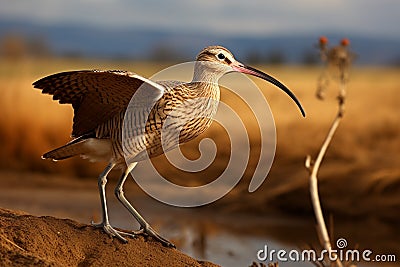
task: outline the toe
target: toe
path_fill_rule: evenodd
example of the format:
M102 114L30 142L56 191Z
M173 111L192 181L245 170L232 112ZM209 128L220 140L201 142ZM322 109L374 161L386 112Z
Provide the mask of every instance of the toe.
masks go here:
M159 242L164 246L167 247L176 248L176 246L172 243L158 234L155 230L150 227L148 227L148 228L144 230L147 234Z

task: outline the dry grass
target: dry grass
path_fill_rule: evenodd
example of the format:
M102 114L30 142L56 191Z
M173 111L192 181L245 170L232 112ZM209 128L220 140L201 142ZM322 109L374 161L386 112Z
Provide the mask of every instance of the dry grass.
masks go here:
M327 155L320 173L322 195L332 190L332 186L339 191L354 190L353 196L363 195L367 192L373 192L375 197L366 201L381 201L378 196L400 191L400 181L398 149L400 145L400 119L398 105L400 90L398 69L365 67L355 69L351 72L346 115ZM0 167L7 169L72 173L81 176L97 176L102 167L77 159L55 164L40 159L41 154L68 141L71 130L72 112L70 106L60 105L31 87L32 82L39 78L59 71L79 69L124 69L134 71L145 76L149 76L166 66L141 62L113 62L66 60L8 62L1 60L0 65L0 107L1 111L0 122ZM336 113L335 90L328 90L328 101L322 102L317 100L314 95L319 69L290 66L269 68L262 66L257 66L281 80L293 90L303 104L307 113L307 118L303 120L296 107L283 93L262 81L254 80L263 91L270 104L276 122L278 143L276 158L268 179L264 183L261 189L269 194L247 194L248 183L259 155L259 143L257 131L250 138L252 153L248 169L238 189L231 196L237 196L241 191L248 200L230 205L233 210L239 210L252 204L250 210L259 211L271 205L301 213L310 211L309 202L298 203L299 194L308 200L306 173L303 166L304 155L312 151L316 151L323 139L330 122ZM224 149L226 140L221 127L215 125L204 135L215 137L220 144L219 159L207 170L197 175L183 174L177 170L162 166L167 162L162 157L157 159L159 167L171 177L183 177L179 184L200 184L210 180L224 169L230 152ZM335 206L349 205L354 199L339 199L328 196L325 200L329 209ZM184 147L191 158L198 156L196 140ZM398 197L387 201L391 210L400 205ZM223 99L227 102L236 102L232 96L223 93ZM246 125L249 128L255 127L250 118ZM249 117L247 112L241 110L242 117ZM328 182L332 178L336 178L335 184ZM367 212L368 208L364 207L359 213ZM342 182L346 183L346 188L340 188ZM282 200L275 204L278 195ZM230 202L228 197L224 203Z
M391 170L395 173L398 169L400 158L396 157L398 147L400 147L399 129L400 119L397 103L400 95L400 80L398 69L365 67L367 68L355 68L351 73L347 99L346 116L332 143L324 164L328 165L334 165L338 162L342 162L343 169L336 171L348 173L348 169L363 169L367 174L379 170ZM294 90L306 109L307 119L300 118L294 105L284 96L276 90L265 90L275 119L278 141L276 163L294 164L302 165L304 156L309 151L316 151L322 142L332 119L336 116L337 108L336 99L337 89L332 87L338 85L333 83L327 93L327 100L322 102L316 99L314 95L319 69L314 69L291 67L283 67L279 69L273 69L268 71L278 77ZM261 81L255 81L259 86L263 86ZM327 176L322 173L321 178Z

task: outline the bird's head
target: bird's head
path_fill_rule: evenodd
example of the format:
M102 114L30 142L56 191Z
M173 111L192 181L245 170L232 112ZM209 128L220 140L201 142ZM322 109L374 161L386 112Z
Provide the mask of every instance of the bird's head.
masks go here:
M238 72L251 75L260 78L269 82L280 88L282 90L296 103L300 110L303 116L305 117L305 113L299 101L293 93L283 84L273 77L263 72L252 67L246 65L236 60L231 52L227 49L221 46L210 46L203 49L197 56L196 61L206 63L201 65L211 73L216 74L218 78L225 74L231 72Z

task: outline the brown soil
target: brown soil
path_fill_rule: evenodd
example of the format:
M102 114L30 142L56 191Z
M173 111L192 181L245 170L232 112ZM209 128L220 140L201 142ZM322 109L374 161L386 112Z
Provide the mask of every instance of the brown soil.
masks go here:
M159 243L141 236L130 239L126 245L117 240L111 238L99 229L67 219L60 219L48 216L37 217L25 213L8 210L0 208L0 266L7 266L175 266L219 266L212 263L195 260L175 249L164 247Z

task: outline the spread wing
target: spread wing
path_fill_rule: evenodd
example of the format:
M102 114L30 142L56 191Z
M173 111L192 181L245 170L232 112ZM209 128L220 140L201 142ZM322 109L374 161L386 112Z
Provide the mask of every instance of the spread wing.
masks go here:
M97 126L108 121L118 114L126 109L132 97L141 85L145 86L145 93L139 94L145 103L150 100L159 99L163 94L165 88L161 85L151 81L132 72L120 71L114 71L85 70L79 71L62 72L45 77L33 83L34 88L42 89L42 93L52 95L54 100L58 100L60 104L72 104L74 110L73 129L72 136L77 137L92 132Z

